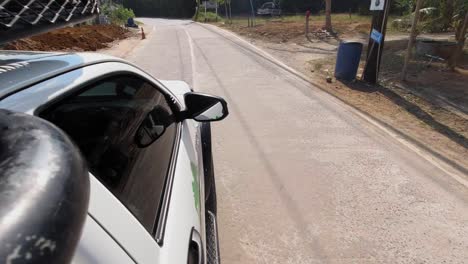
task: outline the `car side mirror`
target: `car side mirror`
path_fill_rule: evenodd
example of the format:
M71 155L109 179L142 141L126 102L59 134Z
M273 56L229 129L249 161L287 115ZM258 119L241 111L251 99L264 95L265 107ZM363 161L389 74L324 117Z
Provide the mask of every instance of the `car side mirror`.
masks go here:
M203 94L201 93L190 92L185 94L185 103L186 107L185 116L186 118L190 118L200 122L208 122L219 121L227 117L229 113L226 101L220 97Z
M171 125L173 122L172 118L168 112L164 108L160 106L156 106L146 117L143 122L138 129L135 136L135 142L139 148L143 148L148 146L161 137L165 132L167 127Z

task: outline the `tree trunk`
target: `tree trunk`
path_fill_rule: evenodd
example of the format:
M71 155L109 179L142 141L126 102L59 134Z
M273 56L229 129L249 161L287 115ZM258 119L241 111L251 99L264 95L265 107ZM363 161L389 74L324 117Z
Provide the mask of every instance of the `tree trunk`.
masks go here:
M468 25L468 11L465 15L464 21L461 21L457 28L456 35L457 43L457 47L450 59L449 62L449 67L453 70L457 66L459 61L462 56L463 58L463 51L465 44Z
M417 0L414 19L413 21L410 38L408 44L408 46L406 54L401 78L402 80L406 80L407 75L407 71L410 60L412 56L412 51L417 34L417 26L420 15L420 10L422 6L423 2L423 0Z
M325 8L326 18L325 29L329 32L333 32L332 22L331 15L331 7L332 5L331 0L325 0L326 2L326 10Z
M443 26L445 30L450 28L452 25L454 13L454 0L445 0L443 4L442 2L442 20L444 24L444 26Z
M198 21L199 12L200 6L200 0L197 0L196 3L196 11L194 17L194 21Z
M225 14L225 19L227 22L228 18L229 20L228 15L227 0L224 0L224 4Z

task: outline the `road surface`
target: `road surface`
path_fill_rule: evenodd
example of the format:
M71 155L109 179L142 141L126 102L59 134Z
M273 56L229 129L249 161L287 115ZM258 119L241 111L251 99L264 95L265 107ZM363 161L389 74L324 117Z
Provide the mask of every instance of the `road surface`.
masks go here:
M222 96L228 101L231 114L227 120L213 125L214 154L218 195L218 216L222 264L244 263L468 263L468 188L382 131L359 117L347 106L255 52L252 47L228 33L210 26L179 20L141 19L148 27L154 27L149 37L126 57L161 79L182 79L192 85L195 90Z

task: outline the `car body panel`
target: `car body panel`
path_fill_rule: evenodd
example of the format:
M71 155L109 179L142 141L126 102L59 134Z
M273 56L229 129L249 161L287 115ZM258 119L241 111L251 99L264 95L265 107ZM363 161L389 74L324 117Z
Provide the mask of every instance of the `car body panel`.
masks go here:
M116 197L111 194L95 177L90 174L91 188L90 203L88 211L99 224L105 228L113 237L128 253L138 263L157 263L160 255L160 248L152 237L139 222Z
M136 263L104 229L90 216L88 216L83 229L83 233L74 257L71 264L83 264L106 263L134 264ZM96 249L103 252L107 254L95 254Z
M74 53L39 53L39 54L24 52L16 52L4 51L0 53L0 81L7 84L0 89L0 98L3 98L23 88L44 80L64 73L76 69L92 64L96 64L104 62L117 61L126 64L123 60L100 54L88 53L72 54Z
M187 83L183 81L167 80L160 80L160 81L164 86L169 87L170 87L171 92L176 96L181 105L181 109L185 109L185 100L184 95L187 93L193 91Z
M182 254L180 242L184 241L187 246L189 243L191 233L186 231L194 228L201 233L202 221L200 207L200 176L198 172L199 169L195 151L191 142L190 134L187 129L182 129L181 142L177 158L177 162L171 197L171 204L169 208L167 221L165 229L164 244L164 249L161 256L161 263L185 263L187 260L187 254Z
M76 69L62 74L54 78L50 78L15 93L7 97L0 101L0 107L26 113L33 114L34 110L61 97L66 95L70 92L78 87L84 86L91 81L118 73L131 73L139 75L145 78L156 85L162 90L173 97L175 103L180 109L181 105L176 96L166 87L160 82L139 69L129 64L118 62L103 62ZM0 75L0 82L4 80L2 75Z
M90 206L88 212L95 222L85 225L84 237L80 243L89 243L89 236L97 228L95 224L101 226L121 248L126 248L120 254L126 254L137 263L186 263L189 243L192 229L198 230L206 246L204 203L204 184L200 129L198 122L191 120L184 120L179 126L181 130L178 152L173 154L174 174L167 177L172 177L172 185L165 193L168 197L167 221L163 222L163 240L157 242L157 238L151 235L112 193L107 190L95 177L90 174L91 186ZM44 76L39 71L38 76L31 76L30 80L36 80L28 86L28 82L12 83L10 87L5 88L7 92L0 93L6 97L0 101L0 108L31 114L36 114L47 105L68 95L90 83L117 73L133 73L143 78L157 86L166 93L177 109L184 109L183 95L192 90L186 83L179 81L168 81L160 82L136 67L118 60L103 61L107 56L98 57L94 61L87 54L80 58L73 58L74 68L61 68L56 75ZM90 246L80 244L78 254L91 254L91 256L76 256L76 263L83 263L94 258L101 259L100 254L109 254L101 249L90 252ZM42 62L50 60L55 61L50 63L65 63L76 54L69 57L62 55L41 57L32 60ZM8 76L13 76L13 72L20 69L14 69L0 75L0 82ZM26 67L37 67L41 64L29 63ZM113 245L109 245L110 251L119 250ZM108 238L100 237L104 244ZM126 259L117 263L128 263ZM101 232L95 232L101 236ZM86 63L77 62L81 60Z

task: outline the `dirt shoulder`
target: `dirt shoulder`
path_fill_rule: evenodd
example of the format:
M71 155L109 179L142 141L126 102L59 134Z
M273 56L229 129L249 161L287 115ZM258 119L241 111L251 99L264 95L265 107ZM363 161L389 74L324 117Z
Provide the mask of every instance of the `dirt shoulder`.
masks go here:
M468 172L468 115L468 85L468 75L447 70L444 63L431 62L424 58L417 57L411 62L409 82L400 82L399 78L403 62L403 49L406 43L403 36L394 36L395 40L394 45L389 45L384 54L380 84L373 86L360 82L345 83L333 79L333 83L327 83L326 76L333 76L337 50L340 39L362 38L366 24L362 22L352 23L339 27L351 29L336 37L329 37L310 33L307 39L304 34L304 28L297 25L291 28L288 22L283 27L276 22L272 25L263 25L257 28L221 25L222 27L241 35L249 41L308 77L315 84L339 99L378 120L382 123L462 172ZM468 65L465 55L464 68ZM275 32L270 38L270 30ZM364 65L359 68L361 73Z
M82 26L69 27L56 30L28 38L18 40L8 44L3 48L9 50L24 50L47 51L95 51L109 47L121 40L135 36L137 32L115 25L80 25Z

